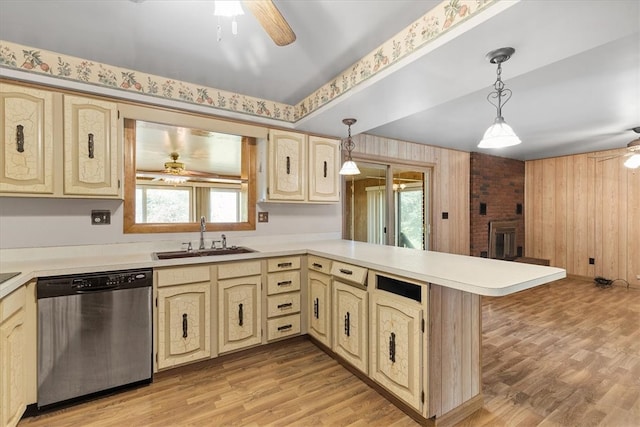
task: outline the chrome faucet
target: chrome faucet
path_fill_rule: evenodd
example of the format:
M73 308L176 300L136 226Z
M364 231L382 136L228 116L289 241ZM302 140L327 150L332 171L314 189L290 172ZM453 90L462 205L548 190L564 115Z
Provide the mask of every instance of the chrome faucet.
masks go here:
M204 233L206 230L206 220L205 216L202 216L200 220L200 235L199 250L203 250L205 249L204 238Z
M222 244L222 248L225 249L227 248L227 243L225 234L222 234L221 236Z

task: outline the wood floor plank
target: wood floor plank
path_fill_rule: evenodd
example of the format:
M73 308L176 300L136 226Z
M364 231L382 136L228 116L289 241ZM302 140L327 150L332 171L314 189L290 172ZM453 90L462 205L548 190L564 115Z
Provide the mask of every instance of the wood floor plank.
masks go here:
M482 355L484 407L458 424L458 427L571 426L640 427L640 291L621 287L601 289L588 282L565 279L505 297L482 299L483 331ZM417 426L415 422L306 339L299 338L283 343L164 372L155 376L153 384L36 417L23 419L18 426L88 426L105 427L124 426L147 427L186 426Z

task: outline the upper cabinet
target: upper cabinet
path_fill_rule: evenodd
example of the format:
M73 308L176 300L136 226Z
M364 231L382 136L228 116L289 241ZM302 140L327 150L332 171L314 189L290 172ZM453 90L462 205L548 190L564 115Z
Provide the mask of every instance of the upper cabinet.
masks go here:
M64 95L64 156L65 160L64 175L64 193L76 195L97 195L118 196L119 192L118 167L117 124L117 105L113 103L86 98Z
M0 130L3 140L0 156L0 194L7 196L48 197L122 198L120 182L121 165L118 132L118 115L116 103L71 95L29 87L0 83L0 107L2 111Z
M339 187L340 187L339 171L340 163L340 149L339 142L335 140L312 136L308 136L309 144L308 169L309 180L308 190L308 200L315 202L338 202L340 199Z
M339 190L340 186L339 173L339 141L321 137L311 136L301 133L277 130L270 130L266 152L267 162L266 178L264 178L260 201L308 203L328 203L339 202L340 198Z
M270 200L295 201L303 201L307 198L306 185L306 135L298 133L275 130L270 130L269 135L268 162L268 182L267 195Z
M0 105L1 113L0 132L3 142L0 157L0 192L53 195L53 92L0 83Z

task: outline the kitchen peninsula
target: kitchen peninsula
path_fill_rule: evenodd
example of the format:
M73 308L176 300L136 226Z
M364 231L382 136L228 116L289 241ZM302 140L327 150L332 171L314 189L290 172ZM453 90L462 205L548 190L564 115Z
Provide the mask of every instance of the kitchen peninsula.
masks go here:
M259 293L258 330L266 330L272 319L266 308L271 295L265 284L281 272L273 271L279 267L299 273L300 293L286 292L300 298L299 319L300 334L309 334L318 345L359 375L385 390L395 404L420 421L440 425L451 424L482 407L481 374L481 314L480 295L501 296L527 289L565 277L564 269L427 251L423 251L342 240L323 240L272 244L239 242L257 251L245 254L158 260L152 259L152 251L175 249L176 243L153 243L31 249L0 250L0 272L21 271L19 275L0 285L0 318L3 322L15 320L12 313L20 312L22 347L15 343L11 350L22 355L12 361L3 353L3 369L10 368L13 381L21 380L7 406L17 414L2 414L4 420L17 422L27 405L36 403L35 352L35 279L45 276L153 267L155 273L154 297L158 295L158 277L187 277L194 268L211 267L211 277L208 281L212 303L224 281L222 266L258 265L257 273L265 289ZM218 344L218 315L210 314L210 358L226 352ZM326 324L327 342L314 332L325 303L331 306ZM324 299L314 291L324 278L328 279ZM258 344L265 344L273 338L264 334L258 336ZM346 316L340 313L343 300L348 308ZM211 312L222 306L211 303Z

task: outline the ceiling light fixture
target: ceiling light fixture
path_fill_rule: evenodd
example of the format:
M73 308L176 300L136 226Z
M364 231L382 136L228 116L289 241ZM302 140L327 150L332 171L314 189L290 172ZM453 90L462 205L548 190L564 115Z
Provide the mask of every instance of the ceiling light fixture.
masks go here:
M221 17L230 17L232 20L231 29L232 27L232 33L235 37L237 34L237 27L236 16L245 15L239 0L214 0L214 16L218 16L217 35L217 40L219 43L222 39L222 29L220 21Z
M638 138L630 142L629 142L627 146L630 151L634 153L624 162L624 166L628 168L634 169L640 167L640 138Z
M342 148L347 151L347 159L342 166L339 172L340 175L359 175L360 171L355 163L352 159L351 151L355 148L355 144L352 139L351 134L351 127L357 120L353 118L347 118L342 120L343 123L348 126L348 138L342 141Z
M180 184L187 182L188 178L183 176L185 169L185 164L182 162L178 162L179 154L176 152L172 152L170 155L172 161L163 163L165 168L164 173L168 175L163 177L162 180L173 185Z
M495 106L497 110L497 116L493 125L488 128L478 146L480 148L501 148L516 145L521 143L521 141L510 126L504 120L502 116L502 108L512 96L512 90L506 89L501 77L502 67L502 63L507 61L514 53L516 50L510 47L506 47L490 51L485 57L493 64L498 64L497 69L497 78L494 84L495 91L491 92L487 97L488 102ZM497 103L493 101L497 99Z

